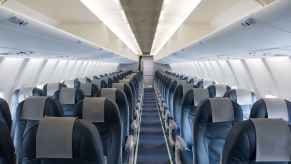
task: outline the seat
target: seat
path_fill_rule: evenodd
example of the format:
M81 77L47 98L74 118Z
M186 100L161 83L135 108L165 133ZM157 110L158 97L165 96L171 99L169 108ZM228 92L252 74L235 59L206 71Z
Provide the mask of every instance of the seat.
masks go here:
M77 109L78 117L81 119L87 120L95 125L99 131L103 144L104 155L106 158L107 164L121 164L122 160L122 142L123 138L122 133L123 135L122 128L122 122L117 105L109 99L102 97L96 98L90 97L86 97L83 101L79 102L76 109Z
M193 127L197 114L198 106L210 97L207 89L197 88L192 88L194 89L188 91L185 95L183 99L182 106L182 118L181 133L179 137L178 135L176 140L175 147L175 159L177 164L182 163L180 164L193 163L193 158L192 146L193 144Z
M41 96L43 95L43 91L41 89L32 87L27 87L29 88L22 88L15 90L15 91L12 97L11 108L11 112L12 120L15 120L16 114L17 109L20 102L21 102L27 98L33 96Z
M99 89L100 90L102 88L107 88L108 87L107 82L103 79L95 77L94 77L92 81L92 83L96 85Z
M198 109L196 118L194 122L193 129L193 157L194 163L199 164L219 164L223 149L226 138L234 123L238 122L243 120L243 114L240 106L236 103L227 98L209 98L201 103Z
M251 111L250 118L273 118L271 119L277 118L282 119L290 123L291 119L291 103L288 101L283 99L277 98L265 98L257 101L256 101L252 107Z
M290 132L290 128L287 122L281 119L269 119L262 118L258 119L253 119L241 122L236 124L232 129L227 137L223 152L221 164L272 164L287 164L291 163L290 139L291 137Z
M75 112L75 107L78 102L84 99L84 95L82 91L80 89L72 88L62 88L56 92L54 96L56 100L58 100L62 106L64 111L64 116L73 117L77 115L76 110Z
M79 89L83 92L84 96L91 97L97 97L98 95L98 86L92 83L91 84L91 80L89 83L89 79L86 79L85 82L83 82L77 79L76 81L75 79L75 88Z
M124 142L122 143L125 143L125 139L128 137L129 133L129 106L126 95L125 94L123 91L116 88L103 88L101 91L101 97L105 97L109 99L113 102L117 104L118 108L121 118L123 130L123 134Z
M194 87L186 83L186 81L182 80L180 80L178 85L174 92L173 101L173 116L177 124L178 132L179 133L180 133L181 123L181 107L184 94L189 90L193 88Z
M211 85L207 88L209 92L209 94L211 98L218 97L224 97L225 93L231 90L231 88L229 86L221 84L214 84L216 85Z
M129 85L125 83L113 83L112 86L112 88L117 88L119 90L123 91L125 94L126 95L129 107L129 118L131 122L134 119L135 105L133 102L134 100L133 94L131 89Z
M0 98L0 122L2 122L6 124L9 130L10 131L11 131L12 125L12 120L10 111L8 103L4 100L5 99Z
M35 124L30 128L26 132L23 139L23 146L24 154L23 163L26 164L98 164L104 164L105 160L103 154L103 149L101 139L97 129L90 123L84 120L79 120L75 118L46 117Z
M254 103L256 100L256 98L255 93L252 92L248 90L242 89L233 89L225 93L224 97L228 97L232 100L238 103L241 107L243 111L244 119L245 120L249 119L250 115L251 108Z
M0 121L0 136L1 134L0 143L0 164L16 164L16 160L15 151L12 140L11 139L10 135L10 131L6 123L2 121Z
M20 164L21 163L23 158L23 137L27 130L31 128L37 124L44 117L48 116L63 117L64 114L62 109L56 100L55 100L51 97L43 97L33 96L35 97L30 97L20 103L17 110L15 122L13 125L13 132L12 136L14 144L16 149L17 160Z
M66 87L66 85L62 83L48 83L44 85L43 90L43 95L46 96L53 96L55 92L59 90L64 87Z

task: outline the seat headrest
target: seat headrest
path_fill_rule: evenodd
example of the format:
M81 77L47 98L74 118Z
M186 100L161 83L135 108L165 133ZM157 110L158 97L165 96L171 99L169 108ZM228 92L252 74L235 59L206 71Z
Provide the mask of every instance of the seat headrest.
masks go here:
M194 105L197 106L204 100L208 99L209 98L209 94L207 89L197 88L193 88L194 101Z
M74 80L67 80L64 82L68 88L74 88L75 86Z
M234 108L231 100L227 98L209 98L210 105L212 118L212 122L215 123L222 122L226 122L233 121L234 119Z
M98 98L88 98L88 97L83 100L82 109L82 117L83 119L91 122L94 123L104 122L104 114L105 102L106 98L102 97Z
M73 150L72 146L73 140L73 130L74 124L76 119L67 117L66 118L54 117L47 117L43 119L41 119L39 124L36 137L36 157L39 158L73 158Z
M253 104L253 96L251 91L242 89L237 89L236 91L235 89L237 102L239 105L249 105Z
M290 130L288 126L288 122L284 121L280 119L251 119L252 122L255 128L256 140L256 161L259 162L271 162L269 161L284 162L291 161L291 151L290 147L291 143L291 139Z
M60 84L58 83L50 83L46 84L47 86L47 96L53 96L56 91L60 89Z
M75 104L75 99L76 89L74 88L62 88L60 91L59 96L59 100L61 104L69 105L70 104Z
M116 94L117 88L103 88L101 91L101 97L105 97L109 99L114 102L116 102Z
M209 80L204 80L202 81L203 83L203 88L206 88L210 86L210 85L214 85L214 82Z
M96 85L101 88L101 79L97 79L95 77L92 81L92 83Z
M84 92L82 93L86 96L91 96L92 94L92 84L87 82L85 83L80 83L80 89Z
M44 117L46 101L47 101L48 97L47 97L33 96L35 97L30 97L23 101L23 107L21 115L21 119L30 120L40 120Z
M220 84L216 84L215 86L216 92L216 97L223 97L227 90L227 86L225 85Z
M124 90L125 86L125 84L123 83L113 83L112 86L112 88L116 88L120 90Z
M282 99L276 98L266 98L262 99L264 100L266 107L267 112L268 114L268 118L280 118L286 121L290 120L289 119L288 109L286 101Z
M33 92L34 88L30 87L26 87L28 88L22 88L19 90L19 94L21 97L20 96L20 101L22 101L31 96L33 96Z

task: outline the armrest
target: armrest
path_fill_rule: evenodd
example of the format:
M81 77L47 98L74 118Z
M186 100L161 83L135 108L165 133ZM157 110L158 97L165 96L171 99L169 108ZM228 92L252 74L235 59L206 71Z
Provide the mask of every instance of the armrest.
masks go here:
M183 138L179 136L176 137L175 150L175 163L178 164L192 164L193 160L193 155L191 150L187 148L187 146Z
M134 162L135 148L135 141L133 136L131 135L129 135L126 142L125 149L125 154L126 152L125 157L126 163L131 164L135 163Z

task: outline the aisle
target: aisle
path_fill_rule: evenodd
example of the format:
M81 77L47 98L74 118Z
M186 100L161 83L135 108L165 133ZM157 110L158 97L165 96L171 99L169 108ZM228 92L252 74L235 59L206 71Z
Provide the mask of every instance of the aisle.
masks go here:
M163 131L161 124L157 107L157 99L154 92L154 89L150 88L145 88L144 91L144 96L143 107L141 127L139 143L137 162L139 164L169 164L169 158L165 141Z

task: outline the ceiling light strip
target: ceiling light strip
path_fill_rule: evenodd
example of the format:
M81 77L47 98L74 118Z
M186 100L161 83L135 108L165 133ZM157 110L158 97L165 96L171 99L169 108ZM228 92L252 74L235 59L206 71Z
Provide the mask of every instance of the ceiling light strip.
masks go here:
M116 36L128 46L130 50L131 50L136 54L141 54L141 51L134 34L133 33L130 26L119 0L80 0L88 9L106 25Z
M180 0L177 4L177 1L169 0L164 0L159 20L151 52L153 55L157 55L159 52L174 34L184 22L190 15L195 8L200 4L201 0Z

